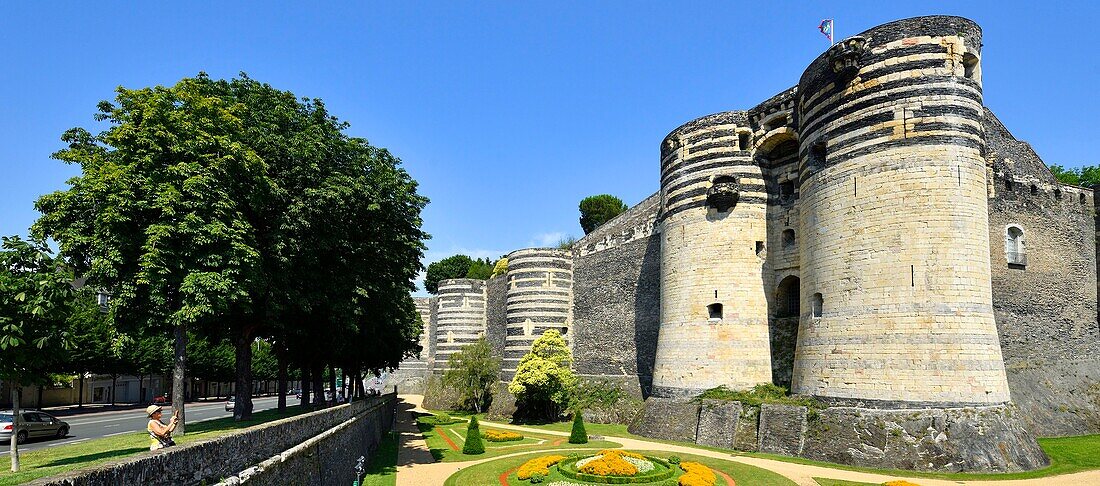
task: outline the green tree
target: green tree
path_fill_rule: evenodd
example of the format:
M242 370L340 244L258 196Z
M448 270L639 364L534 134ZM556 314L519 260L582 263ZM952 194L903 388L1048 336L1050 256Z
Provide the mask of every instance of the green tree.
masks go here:
M569 443L576 444L584 444L588 442L588 436L583 421L583 414L581 409L576 409L574 412L574 419L569 439Z
M508 269L508 258L503 257L495 262L491 276L491 277L495 277L499 275L503 275L507 273Z
M466 278L474 261L469 256L458 254L428 265L424 282L426 291L434 294L438 292L438 285L441 280L461 278Z
M483 280L487 280L492 276L494 268L492 263L488 258L473 260L466 274L466 278Z
M43 241L25 241L18 237L4 237L0 246L0 378L10 384L15 424L14 430L18 430L19 402L22 387L33 384L44 384L52 372L64 367L63 357L70 346L69 318L73 311L74 300L71 274L63 263L54 257ZM14 438L10 442L11 471L19 471L18 441Z
M568 407L574 389L577 385L577 378L571 369L572 359L571 352L558 330L546 330L543 335L533 342L531 351L521 358L513 379L509 386L509 391L517 398L517 402L528 413L534 416L551 419L556 418L564 408Z
M75 373L78 377L78 408L83 408L85 374L99 371L103 363L109 359L118 336L117 332L109 314L105 312L96 300L95 292L88 287L83 287L78 293L73 310L69 317L69 334L71 338L71 348L65 355L65 370Z
M1100 183L1100 167L1096 166L1084 166L1076 168L1065 168L1060 165L1051 165L1049 168L1055 177L1061 182L1067 184L1085 187L1093 187Z
M599 226L614 218L628 209L621 199L611 195L605 194L586 197L580 202L579 207L581 215L580 220L580 224L585 234L589 233Z
M501 367L501 360L492 355L492 349L486 338L482 337L472 343L465 346L458 352L451 355L448 360L448 370L444 373L443 380L444 384L459 392L460 399L463 406L476 412L481 413L486 401L492 394L493 388L498 381Z
M232 381L235 377L236 363L235 351L231 343L224 339L218 340L191 334L187 342L188 366L188 372L192 377L211 382L220 383ZM217 393L221 395L220 384Z
M480 434L479 425L478 420L476 416L472 416L469 422L462 453L468 455L472 455L481 454L485 452L484 444Z

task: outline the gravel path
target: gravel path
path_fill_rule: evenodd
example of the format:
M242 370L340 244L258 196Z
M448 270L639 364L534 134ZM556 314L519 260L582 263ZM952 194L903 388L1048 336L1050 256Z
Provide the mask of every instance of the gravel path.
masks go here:
M923 486L983 485L988 486L1069 486L1100 485L1100 469L1064 475L1025 480L970 481L912 478L842 470L816 466L797 464L774 460L732 455L728 453L622 437L604 436L605 440L621 443L624 449L665 451L671 453L689 454L738 462L773 471L790 479L801 486L819 486L813 477L819 477L880 484L887 481L905 479ZM515 454L471 461L446 463L434 463L423 438L405 440L405 431L409 423L418 438L419 434L409 413L401 413L398 428L402 433L397 480L397 486L417 486L442 485L448 477L463 468L489 461L521 454ZM482 425L548 435L568 436L568 433L544 430L487 421L482 421ZM418 395L403 395L399 397L416 410L423 411L420 407L422 397ZM412 460L418 448L422 448L422 455ZM556 450L550 449L542 452L550 453Z

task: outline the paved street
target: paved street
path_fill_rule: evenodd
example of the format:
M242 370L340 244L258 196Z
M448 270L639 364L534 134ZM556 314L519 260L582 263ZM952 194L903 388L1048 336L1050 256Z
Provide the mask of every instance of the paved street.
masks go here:
M148 420L144 415L143 409L92 413L62 417L70 426L70 433L65 439L42 438L30 439L27 443L20 446L20 451L28 451L65 444L81 442L97 438L145 430ZM224 400L215 402L191 403L186 406L188 423L232 416L232 413L224 410ZM253 399L254 411L260 411L277 407L277 397L258 397ZM165 423L171 416L172 410L170 406L164 406L164 419ZM0 457L9 454L7 441L1 444ZM293 405L299 402L292 395L288 397L288 405Z

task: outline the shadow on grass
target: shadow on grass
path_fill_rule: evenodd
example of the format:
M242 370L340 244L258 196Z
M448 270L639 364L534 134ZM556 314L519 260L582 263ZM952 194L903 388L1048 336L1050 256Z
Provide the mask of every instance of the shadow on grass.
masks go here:
M148 447L142 448L139 447L135 448L128 448L105 451L77 456L62 458L36 467L44 468L82 463L107 459L135 454L144 451L149 451Z

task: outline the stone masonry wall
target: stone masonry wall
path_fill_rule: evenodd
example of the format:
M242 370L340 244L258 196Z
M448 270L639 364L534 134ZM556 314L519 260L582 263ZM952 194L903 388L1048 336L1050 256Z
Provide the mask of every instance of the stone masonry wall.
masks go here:
M256 484L318 484L325 485L348 484L354 479L354 466L357 458L363 456L368 460L377 447L381 434L390 430L396 410L396 395L389 394L252 427L224 436L151 452L144 452L128 458L36 481L30 484L37 486L106 486L140 484L170 484L187 486L213 483L226 478L241 476L241 471L250 470L244 475L261 474ZM266 473L250 468L275 458L279 454L286 455L275 461L297 467L284 467L268 462L272 470ZM318 441L308 442L334 428L340 428Z
M1097 325L1096 220L1093 190L1059 184L1044 163L1027 143L1016 140L992 113L985 110L985 127L990 178L989 191L989 231L994 308L1012 396L1028 426L1041 436L1086 434L1100 431L1100 330ZM1022 255L1009 255L1008 231L1011 226L1022 231ZM1020 264L1009 264L1010 258L1019 258Z

